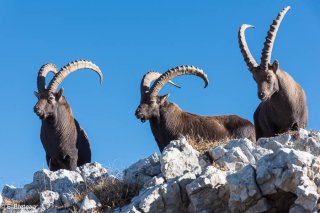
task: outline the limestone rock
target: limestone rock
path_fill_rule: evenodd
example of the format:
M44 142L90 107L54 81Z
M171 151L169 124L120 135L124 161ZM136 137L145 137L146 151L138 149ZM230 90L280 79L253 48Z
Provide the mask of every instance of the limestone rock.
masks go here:
M217 164L222 168L226 168L230 171L237 171L241 169L245 166L249 164L255 165L257 160L261 158L263 155L268 154L272 152L263 148L256 149L256 148L250 140L246 139L237 139L229 141L229 143L223 146L219 146L209 150L209 154L213 161Z
M59 198L59 194L56 192L51 191L47 190L40 193L40 208L43 210L49 209L56 206L61 206L61 203Z
M79 188L84 185L84 181L82 177L78 172L74 171L70 171L62 169L54 172L44 169L39 171L34 174L33 183L34 184L42 191L46 190L50 190L56 192L60 194L66 192L76 192L78 188Z
M190 204L189 211L194 212L212 212L213 210L216 212L229 212L227 206L228 208L228 200L229 194L227 180L226 181L227 172L219 170L211 166L209 166L206 171L202 175L186 186L186 190L189 198L190 198Z
M294 194L297 198L295 199L294 203L301 206L306 210L311 211L316 207L319 196L317 190L317 186L314 181L314 174L320 172L320 159L314 156L309 153L286 148L281 148L276 152L266 156L259 161L258 160L256 179L257 182L263 195L267 195L276 194L280 190Z
M85 197L80 206L80 211L88 211L93 210L102 206L100 202L97 197L96 197L94 193L90 192L85 196Z
M123 175L123 177L124 181L130 184L135 185L139 187L141 187L147 182L155 176L156 176L161 173L160 166L160 160L158 154L154 154L150 156L135 163L128 168L124 170Z
M201 168L199 160L199 152L193 149L191 145L189 145L185 138L181 138L181 139L171 142L168 146L164 148L160 159L161 165L161 171L167 181L183 175L184 174L192 171L195 175L199 175L201 172Z
M229 185L230 198L229 199L229 209L233 212L245 212L249 206L250 207L256 206L257 201L259 201L262 197L259 187L256 183L255 176L255 169L251 165L247 165L247 166L235 173L231 174L227 177L227 181ZM255 207L250 209L251 213L254 209L261 209L261 204L258 203L259 208ZM268 207L263 209L268 210ZM268 206L267 205L262 206Z
M82 166L77 168L77 172L81 175L87 186L88 187L89 187L95 184L102 179L107 178L108 176L107 169L105 168L100 164L96 162L92 163L89 163L85 164Z

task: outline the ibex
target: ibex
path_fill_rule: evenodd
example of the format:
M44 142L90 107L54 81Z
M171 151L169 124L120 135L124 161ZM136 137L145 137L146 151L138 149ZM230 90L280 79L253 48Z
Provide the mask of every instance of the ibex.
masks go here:
M279 67L279 63L276 59L272 64L270 62L272 50L278 29L283 18L290 7L286 7L281 11L273 22L268 32L262 53L260 66L258 65L249 50L245 37L245 29L254 27L250 25L241 25L238 35L240 49L245 61L257 84L258 88L258 96L261 101L254 114L254 122L256 134L256 139L263 137L270 137L280 133L286 132L289 130L295 130L299 128L306 128L308 117L306 98L304 91L299 84L295 82L293 78Z
M99 74L101 84L103 77L102 72L97 65L85 60L70 62L58 72L56 66L52 64L46 64L41 67L38 73L37 82L38 92L35 92L35 96L39 99L34 107L34 111L36 114L42 121L41 131L40 135L41 141L46 153L46 159L48 166L51 171L55 171L59 169L75 170L76 167L91 162L91 155L90 144L87 136L83 129L79 125L76 119L73 117L71 109L64 96L63 95L63 87L58 92L57 89L61 82L70 74L80 69L90 69ZM45 87L45 78L50 71L56 74L55 75L48 85L48 88Z
M159 73L151 72L147 73L143 78L141 84L141 96L140 105L136 108L135 116L143 122L149 120L152 132L159 148L161 152L170 142L170 141L178 139L181 135L189 136L196 139L201 138L209 140L218 140L228 138L248 138L255 141L254 128L251 122L236 115L214 116L201 116L182 111L179 106L173 103L167 102L168 94L160 97L158 94L162 87L170 80L177 76L184 75L194 75L203 79L205 83L205 88L208 84L208 79L205 73L201 69L191 66L180 66L169 70L161 75ZM150 89L150 85L153 80L155 81Z

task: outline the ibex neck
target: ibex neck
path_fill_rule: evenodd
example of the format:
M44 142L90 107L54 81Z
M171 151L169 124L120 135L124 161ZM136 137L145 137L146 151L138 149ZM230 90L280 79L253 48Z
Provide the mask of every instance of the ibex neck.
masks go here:
M72 114L71 110L69 106L62 105L60 106L59 106L55 115L52 119L48 120L46 126L50 128L51 129L50 133L51 132L58 142L62 143L65 141L76 140L76 138L72 138L77 134L73 134L76 130L74 118Z

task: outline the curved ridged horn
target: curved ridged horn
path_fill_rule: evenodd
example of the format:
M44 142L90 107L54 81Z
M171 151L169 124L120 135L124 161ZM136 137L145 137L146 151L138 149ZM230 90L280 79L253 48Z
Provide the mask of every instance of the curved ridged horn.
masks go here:
M141 92L141 100L145 97L146 93L149 93L151 82L156 80L157 79L161 76L161 73L154 71L148 71L143 77L141 83L141 88L140 86ZM180 86L171 81L167 82L175 86L176 87L181 88Z
M248 67L251 72L254 71L255 68L259 66L258 65L255 60L250 51L247 44L245 36L245 30L248 28L254 28L254 26L245 24L243 24L240 28L238 34L238 40L240 49L244 59Z
M55 75L58 71L58 70L56 66L53 64L49 63L44 65L43 65L38 72L37 80L37 84L38 92L44 92L45 90L45 79L47 75L49 72L53 72Z
M100 84L102 84L103 79L103 75L99 67L93 63L89 61L85 60L80 60L78 61L74 61L69 63L60 70L54 77L50 82L48 88L48 92L51 93L55 92L62 81L71 73L80 69L90 69L94 71L99 75L100 79Z
M194 75L199 77L203 79L205 83L205 86L206 88L209 82L207 76L202 69L192 66L179 66L169 70L164 73L155 81L150 90L150 98L153 99L157 96L162 87L170 80L177 76L184 75Z
M278 30L282 20L287 12L290 8L290 6L287 6L279 13L277 17L270 26L270 28L267 34L266 41L265 39L264 47L262 51L260 67L263 70L267 71L270 63L272 51L274 43L276 36Z

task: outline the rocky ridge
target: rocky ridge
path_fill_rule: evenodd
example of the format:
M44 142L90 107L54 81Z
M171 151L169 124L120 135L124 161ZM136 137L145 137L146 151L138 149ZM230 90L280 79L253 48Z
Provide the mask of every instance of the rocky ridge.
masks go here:
M133 164L123 172L123 176L120 181L138 189L128 204L114 208L106 208L103 201L95 192L87 189L93 188L100 180L108 180L115 181L115 177L108 175L107 170L97 163L87 164L74 171L61 170L53 172L44 169L35 173L32 183L25 185L22 189L7 185L3 188L0 203L4 212L67 212L71 207L80 212L208 212L244 212L248 213L265 212L318 212L319 207L320 185L320 133L301 129L297 133L280 135L276 137L259 139L256 144L247 139L232 140L227 144L210 149L206 155L199 153L183 138L172 142L166 147L161 155L154 154ZM37 205L31 209L10 211L6 206L8 200L19 201L23 203L36 203Z

